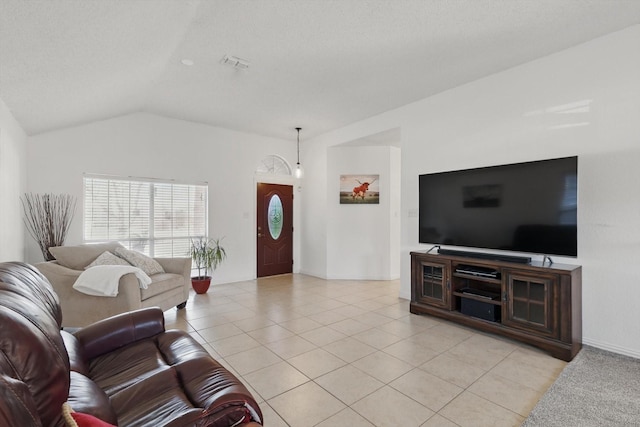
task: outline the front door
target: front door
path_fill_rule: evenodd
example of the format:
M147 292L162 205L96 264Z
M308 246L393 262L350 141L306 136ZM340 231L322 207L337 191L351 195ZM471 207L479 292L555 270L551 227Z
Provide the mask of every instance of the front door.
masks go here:
M293 257L293 186L284 185L257 183L257 277L261 277L288 273L292 273Z

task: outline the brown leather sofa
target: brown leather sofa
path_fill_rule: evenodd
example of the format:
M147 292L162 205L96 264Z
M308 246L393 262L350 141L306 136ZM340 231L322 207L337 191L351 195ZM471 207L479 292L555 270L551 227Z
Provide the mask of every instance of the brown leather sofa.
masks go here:
M114 316L70 333L61 329L62 315L58 298L46 278L34 267L21 263L0 263L0 426L48 426L62 427L66 425L61 411L65 401L77 412L91 415L116 426L152 426L157 427L262 425L262 414L255 400L241 382L217 362L186 332L178 330L165 330L163 314L159 308L146 308Z

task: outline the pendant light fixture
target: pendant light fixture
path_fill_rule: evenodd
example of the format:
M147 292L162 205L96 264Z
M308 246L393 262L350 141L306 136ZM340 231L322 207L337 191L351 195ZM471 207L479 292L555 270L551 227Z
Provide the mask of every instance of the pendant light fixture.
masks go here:
M302 128L299 127L295 128L297 131L297 161L296 168L294 174L294 176L298 179L299 179L303 178L304 174L304 172L300 163L300 131L301 129Z

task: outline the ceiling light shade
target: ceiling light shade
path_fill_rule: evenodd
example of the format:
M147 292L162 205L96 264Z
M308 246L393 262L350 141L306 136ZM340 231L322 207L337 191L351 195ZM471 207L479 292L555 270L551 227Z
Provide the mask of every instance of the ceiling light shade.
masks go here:
M296 131L297 129L297 161L296 168L294 172L294 174L295 178L299 179L303 178L304 174L304 171L300 163L300 132L301 128L297 126Z

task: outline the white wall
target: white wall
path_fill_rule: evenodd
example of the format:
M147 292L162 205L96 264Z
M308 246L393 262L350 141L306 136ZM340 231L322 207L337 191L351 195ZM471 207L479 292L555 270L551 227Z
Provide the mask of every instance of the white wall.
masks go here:
M326 270L327 259L322 254L327 228L325 218L329 213L326 187L327 177L327 147L400 126L402 134L402 168L401 297L410 298L410 251L428 249L418 243L418 175L424 173L575 155L579 155L579 258L554 261L582 264L583 268L583 342L640 358L640 333L636 327L640 322L640 273L635 269L640 253L640 199L637 189L640 173L640 26L636 25L627 29L488 77L348 126L305 142L302 148L302 160L314 182L306 186L322 190L319 197L303 199L304 222L319 225L303 229L304 271L319 272Z
M26 191L26 144L27 136L15 119L2 100L0 100L0 226L0 262L9 261L25 261L25 235L23 231L22 210L20 198Z
M401 201L402 163L401 148L392 148L390 152L390 207L389 205L390 215L389 219L390 225L389 236L390 257L389 261L390 265L390 278L401 278L401 224Z
M399 278L399 220L400 198L399 172L400 150L396 147L388 146L370 147L329 147L327 171L327 203L328 207L327 222L327 279L356 279L387 280ZM339 204L340 175L359 175L379 175L380 204Z
M301 242L302 265L300 271L305 274L328 278L328 253L335 249L328 246L328 220L332 210L337 209L337 201L329 201L330 196L335 194L331 184L335 178L335 173L329 174L330 162L328 156L333 147L347 143L397 128L400 121L392 114L375 117L380 120L368 120L354 124L301 143L301 161L305 169L305 180L303 184ZM401 218L394 216L400 201L400 192L396 190L390 193L396 199L389 204L393 212L390 218L392 222L390 244L398 249L401 240L398 235L398 222ZM396 189L400 189L400 162L392 158L388 160L392 166L390 172L390 185ZM399 250L391 254L392 277L398 277ZM389 152L394 156L400 156L400 148ZM348 258L338 261L342 263L349 263ZM357 275L365 275L360 270Z
M276 154L295 162L296 149L295 142L264 137L142 113L137 113L113 119L47 133L31 137L28 142L29 178L28 183L29 191L41 193L49 192L73 194L78 198L78 208L65 245L82 243L82 197L83 173L89 173L167 179L194 183L209 182L209 234L213 237L223 236L228 258L213 275L213 283L230 282L255 278L256 270L255 228L256 184L254 173L260 161L269 154ZM35 245L28 247L28 262L43 261ZM299 254L299 243L294 243L294 258ZM297 205L294 203L294 214L297 218ZM294 242L299 240L294 233Z

